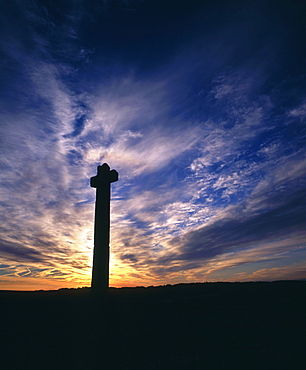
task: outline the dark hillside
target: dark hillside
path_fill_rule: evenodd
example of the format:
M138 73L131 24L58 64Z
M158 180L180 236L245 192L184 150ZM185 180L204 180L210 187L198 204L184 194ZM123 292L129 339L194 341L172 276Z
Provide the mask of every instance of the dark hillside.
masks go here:
M0 369L7 369L201 369L267 369L301 369L306 367L306 318L305 314L306 292L306 282L286 281L270 283L222 283L188 284L160 287L110 289L108 299L92 296L89 289L64 290L45 292L12 292L0 291L1 315L1 350Z

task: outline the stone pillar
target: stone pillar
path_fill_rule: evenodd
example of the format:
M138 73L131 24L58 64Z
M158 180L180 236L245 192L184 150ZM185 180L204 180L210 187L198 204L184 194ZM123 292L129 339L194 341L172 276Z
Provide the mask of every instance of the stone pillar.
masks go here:
M118 175L117 171L113 170L110 171L109 165L105 163L101 166L98 166L98 174L90 179L90 186L96 189L95 219L94 234L94 250L93 257L92 280L91 286L93 290L105 293L109 285L109 269L110 249L109 245L110 231L110 184L113 182L118 181Z

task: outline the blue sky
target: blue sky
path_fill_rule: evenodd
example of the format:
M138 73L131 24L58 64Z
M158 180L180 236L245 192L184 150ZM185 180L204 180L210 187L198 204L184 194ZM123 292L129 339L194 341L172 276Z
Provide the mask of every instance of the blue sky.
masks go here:
M0 285L3 289L49 289L90 285L93 244L94 190L89 185L89 178L96 175L96 166L106 162L119 173L119 181L112 185L111 220L111 286L159 285L184 282L273 280L306 278L306 158L305 154L306 78L306 60L305 7L300 1L135 1L69 0L57 1L13 0L1 4L1 36L0 143L1 153L0 192L1 196Z

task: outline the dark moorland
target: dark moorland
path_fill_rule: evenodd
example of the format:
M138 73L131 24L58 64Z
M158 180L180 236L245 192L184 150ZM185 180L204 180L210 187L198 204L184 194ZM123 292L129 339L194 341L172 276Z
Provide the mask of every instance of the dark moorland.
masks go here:
M280 282L179 284L175 286L111 289L107 298L93 296L88 288L76 289L64 289L57 291L20 292L0 291L1 317L1 348L0 369L138 369L186 369L190 370L207 369L258 369L262 370L281 369L306 369L306 281L284 281Z

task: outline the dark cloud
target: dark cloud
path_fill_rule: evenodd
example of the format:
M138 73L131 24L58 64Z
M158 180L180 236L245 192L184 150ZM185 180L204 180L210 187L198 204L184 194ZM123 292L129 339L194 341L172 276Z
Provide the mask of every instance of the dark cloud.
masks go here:
M137 259L136 256L133 254L124 254L120 256L121 260L127 260L131 262L135 262L134 263L138 261L138 257Z
M19 262L42 262L44 259L44 255L37 250L33 248L22 246L18 242L0 241L0 251L2 256L7 256L5 257L9 260L15 260Z
M173 255L168 258L175 260L199 261L211 258L224 253L245 248L256 247L258 244L283 238L290 235L298 234L303 235L303 231L306 227L306 190L302 189L290 194L287 193L285 198L280 194L270 200L274 207L270 210L263 209L259 212L251 209L246 211L240 206L236 207L232 209L232 214L227 214L225 218L191 232L187 233L182 237L178 237L171 240L171 245L179 247L177 256ZM161 262L166 263L163 259Z

